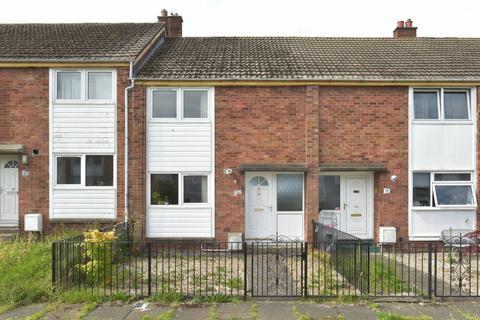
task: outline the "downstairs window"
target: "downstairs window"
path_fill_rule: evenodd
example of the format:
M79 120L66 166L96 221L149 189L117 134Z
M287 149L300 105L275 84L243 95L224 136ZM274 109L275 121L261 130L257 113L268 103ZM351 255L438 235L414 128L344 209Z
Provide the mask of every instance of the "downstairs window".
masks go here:
M467 207L472 207L476 206L476 202L473 181L471 173L443 173L417 172L413 174L413 207L454 207L458 208Z

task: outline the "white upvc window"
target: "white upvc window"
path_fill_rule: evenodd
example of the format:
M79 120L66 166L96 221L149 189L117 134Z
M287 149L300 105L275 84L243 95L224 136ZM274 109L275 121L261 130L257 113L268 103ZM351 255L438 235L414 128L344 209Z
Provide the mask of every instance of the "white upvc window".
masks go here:
M424 88L420 89L414 89L413 94L413 120L418 121L446 122L453 121L470 121L472 118L471 111L470 90L466 89L456 89L442 88L438 89L432 88Z
M104 154L100 155L94 154L85 154L81 155L56 155L54 164L55 168L55 187L92 187L96 188L101 187L115 187L115 171L114 156L111 154Z
M82 69L80 70L66 69L64 70L55 70L54 85L54 100L58 103L80 103L91 102L110 103L114 101L115 87L115 71L110 69L88 70Z
M426 208L430 207L447 208L471 208L476 207L476 201L473 178L472 172L413 172L413 207L421 207Z
M204 205L209 203L209 173L150 173L150 206L187 206Z
M154 121L208 121L210 117L211 103L212 96L210 94L210 90L205 88L156 88L151 90L151 106L150 119Z

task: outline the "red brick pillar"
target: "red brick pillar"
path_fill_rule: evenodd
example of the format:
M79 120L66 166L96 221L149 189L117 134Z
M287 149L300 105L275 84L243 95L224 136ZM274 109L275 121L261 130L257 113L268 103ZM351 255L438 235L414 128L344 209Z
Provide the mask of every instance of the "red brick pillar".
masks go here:
M319 86L307 86L306 89L306 160L307 167L305 193L306 206L305 217L305 225L306 241L312 241L313 239L312 219L316 220L317 218L319 207L319 181L318 177L319 173Z

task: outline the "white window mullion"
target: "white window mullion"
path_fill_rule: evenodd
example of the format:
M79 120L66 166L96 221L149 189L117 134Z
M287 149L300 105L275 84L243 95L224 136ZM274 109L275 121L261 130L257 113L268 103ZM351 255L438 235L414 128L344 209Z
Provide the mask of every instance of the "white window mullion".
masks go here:
M183 89L177 89L177 119L183 120L184 119L183 108Z

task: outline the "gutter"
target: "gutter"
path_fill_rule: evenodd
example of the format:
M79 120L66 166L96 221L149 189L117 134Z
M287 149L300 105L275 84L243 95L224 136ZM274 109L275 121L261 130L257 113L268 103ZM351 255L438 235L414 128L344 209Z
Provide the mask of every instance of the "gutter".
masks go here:
M128 176L129 172L128 157L129 152L128 150L129 142L128 123L129 125L128 118L128 95L129 91L135 87L134 68L134 64L132 60L130 63L129 78L131 84L125 88L124 99L124 144L124 176L125 174L124 181L124 221L128 223L129 215L129 211L128 200L129 196L128 187Z

